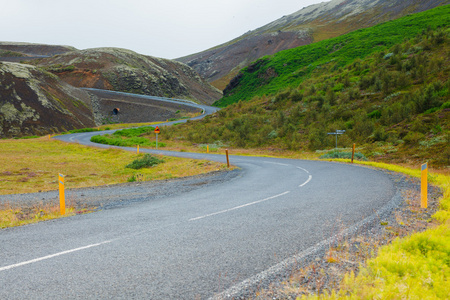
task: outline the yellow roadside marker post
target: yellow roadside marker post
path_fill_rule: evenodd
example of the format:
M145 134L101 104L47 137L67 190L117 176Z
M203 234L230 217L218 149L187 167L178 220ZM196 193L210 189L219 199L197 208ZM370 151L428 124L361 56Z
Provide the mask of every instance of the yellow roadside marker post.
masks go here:
M421 208L427 208L427 167L428 169L427 163L426 163L421 166Z
M209 145L207 145L207 153L209 153Z
M353 164L355 151L355 144L353 144L352 153L351 163Z
M139 145L137 145L137 154L139 154Z
M65 175L59 174L59 190L60 208L60 213L61 215L65 215L65 196L64 179Z

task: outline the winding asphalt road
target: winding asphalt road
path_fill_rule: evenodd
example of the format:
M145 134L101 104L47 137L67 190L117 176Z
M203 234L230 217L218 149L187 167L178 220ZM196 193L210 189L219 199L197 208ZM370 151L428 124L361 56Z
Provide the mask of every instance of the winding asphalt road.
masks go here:
M280 272L286 272L307 255L329 243L342 229L352 230L368 222L388 205L396 195L395 185L383 172L356 166L324 162L255 157L230 156L231 163L241 168L239 175L228 181L181 194L136 203L123 207L0 231L0 299L203 299L242 295L249 289L261 284ZM140 149L148 152L226 162L224 155L181 153ZM62 136L59 138L90 145L89 139L95 132ZM110 187L114 193L122 193L118 187ZM124 199L134 196L123 194Z

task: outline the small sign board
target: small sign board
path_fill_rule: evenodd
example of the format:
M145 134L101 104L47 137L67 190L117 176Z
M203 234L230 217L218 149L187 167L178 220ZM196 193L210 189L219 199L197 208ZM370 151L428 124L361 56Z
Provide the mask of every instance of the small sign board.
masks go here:
M160 133L160 130L158 126L157 125L154 131L157 135L158 134Z

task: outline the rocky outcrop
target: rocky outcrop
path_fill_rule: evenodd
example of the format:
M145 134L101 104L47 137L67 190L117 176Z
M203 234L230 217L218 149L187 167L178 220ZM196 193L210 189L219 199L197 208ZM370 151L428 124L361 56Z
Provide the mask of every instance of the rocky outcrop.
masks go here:
M62 81L56 76L30 65L7 62L0 62L0 138L5 138L35 135L44 135L79 128L95 126L92 110L91 99L88 93L73 87Z
M407 14L421 12L445 4L449 4L450 0L334 0L309 6L294 13L283 17L262 27L247 33L231 41L208 50L177 59L193 68L203 77L222 91L238 71L262 56L270 55L283 50L338 36L355 30L372 26L376 24L401 17Z
M207 104L211 104L222 96L221 92L202 79L193 69L182 63L176 61L141 55L130 50L115 48L99 48L73 51L36 61L36 64L59 76L64 81L76 87L95 88L173 98L190 99Z

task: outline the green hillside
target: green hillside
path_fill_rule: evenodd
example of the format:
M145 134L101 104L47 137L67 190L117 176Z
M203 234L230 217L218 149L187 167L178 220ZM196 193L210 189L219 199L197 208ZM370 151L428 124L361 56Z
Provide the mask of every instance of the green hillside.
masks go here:
M350 147L355 142L366 157L372 160L413 163L428 161L435 167L450 166L450 79L450 27L443 27L433 30L426 27L413 37L391 47L376 50L362 59L357 58L343 67L337 60L308 70L308 78L303 77L300 84L281 86L280 76L272 79L268 85L259 88L266 91L273 87L274 93L268 96L255 97L248 101L239 101L200 121L169 128L164 132L164 138L185 140L195 143L207 143L226 144L231 147L250 148L262 148L299 151L331 149L335 147L335 137L326 134L338 130L347 130L338 140L338 148ZM272 60L266 60L266 65L271 64L278 55ZM284 51L283 56L294 51ZM275 84L280 85L275 93ZM245 76L251 75L247 69ZM295 78L285 74L285 78ZM258 76L250 78L262 80ZM288 66L292 61L285 60ZM433 20L437 24L441 21Z
M282 51L274 55L260 59L250 66L244 69L240 73L225 90L223 98L215 102L216 106L223 107L241 100L248 100L254 97L274 94L287 87L296 87L318 69L332 65L334 70L347 65L358 58L362 59L373 53L383 51L404 40L412 38L425 29L434 29L450 24L450 5L446 5L421 13L408 16L369 28L360 30L338 37L293 49Z

